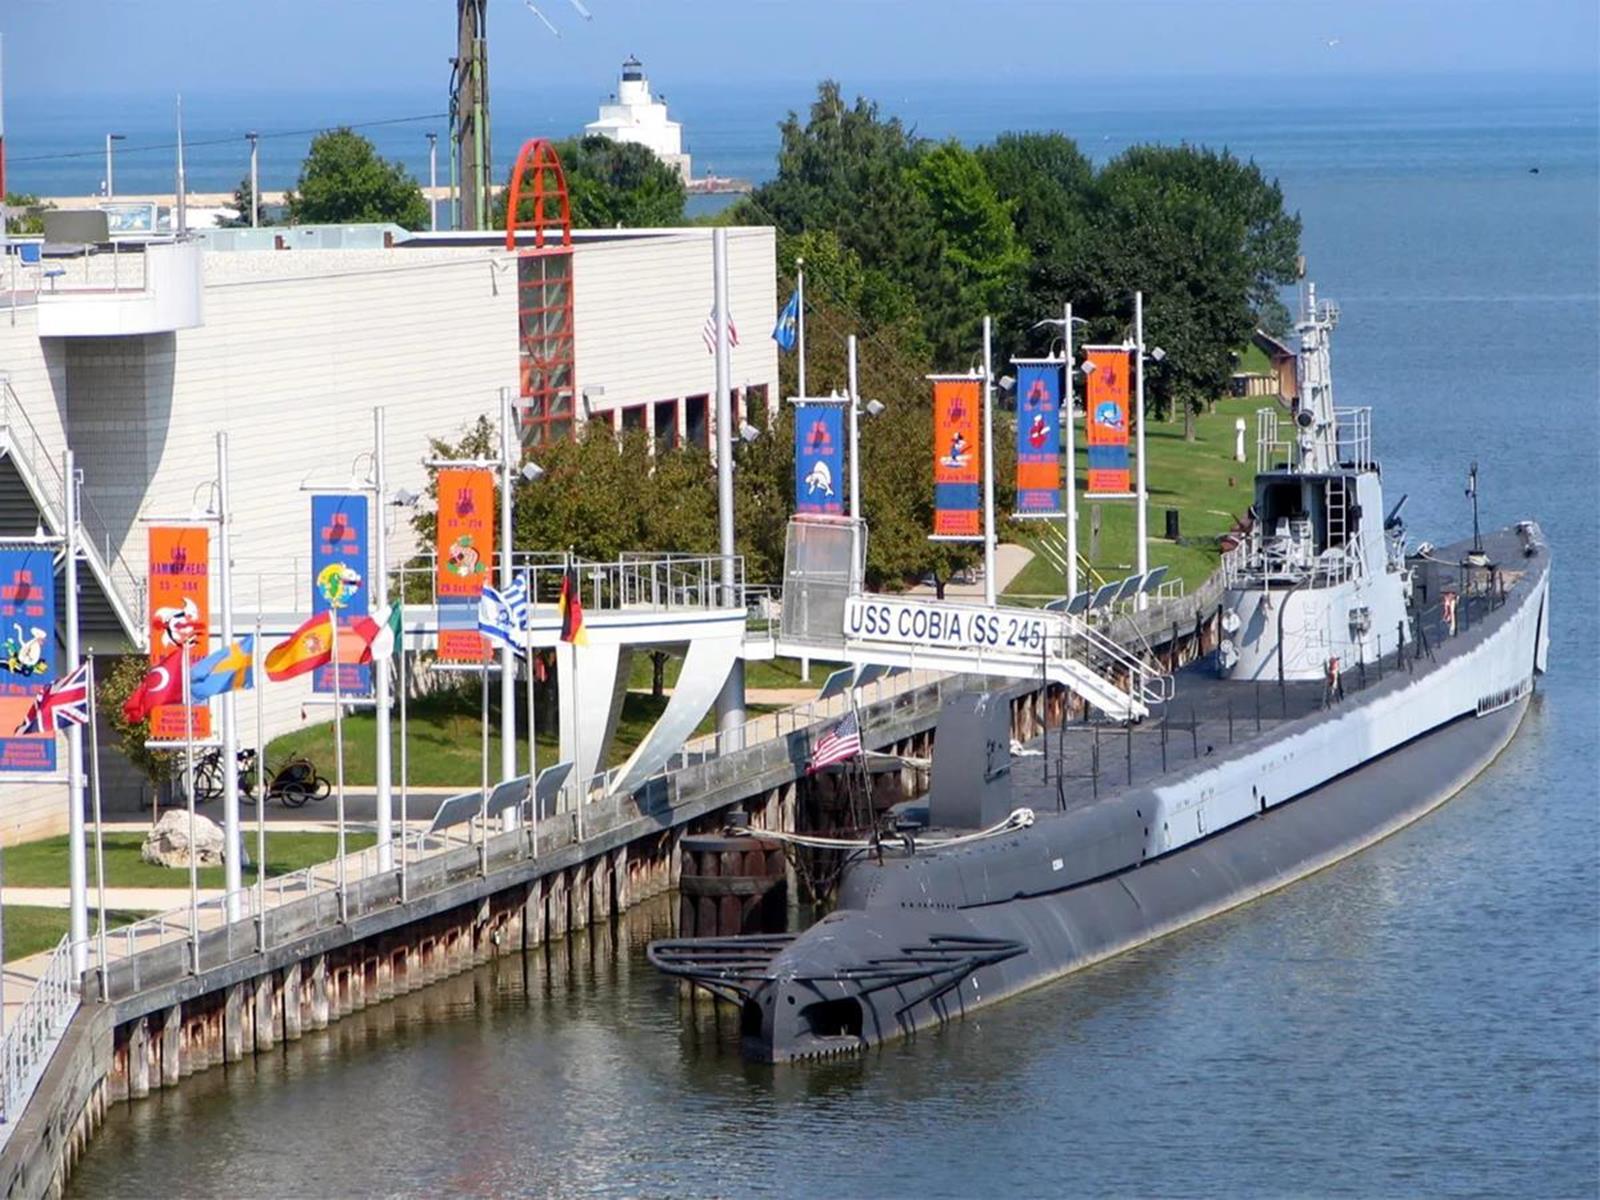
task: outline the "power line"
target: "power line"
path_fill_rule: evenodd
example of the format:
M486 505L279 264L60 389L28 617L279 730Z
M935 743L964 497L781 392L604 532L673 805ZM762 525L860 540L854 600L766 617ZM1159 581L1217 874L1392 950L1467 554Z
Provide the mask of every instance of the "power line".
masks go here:
M447 113L436 113L347 124L336 124L304 129L261 133L259 137L264 140L315 135L341 128L355 130L443 119L447 118ZM102 157L104 151L98 148L93 150L73 151L9 158L12 165L51 161ZM118 158L130 154L177 149L177 141L167 143L121 146L116 151ZM197 147L238 143L246 136L241 133L229 137L205 139L184 139L185 150Z

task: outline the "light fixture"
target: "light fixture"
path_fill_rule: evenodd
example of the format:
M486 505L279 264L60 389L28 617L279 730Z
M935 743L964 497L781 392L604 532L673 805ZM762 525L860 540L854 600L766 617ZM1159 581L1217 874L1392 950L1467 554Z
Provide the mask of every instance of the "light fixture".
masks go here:
M1002 393L1008 393L1014 390L1016 385L1016 381L1014 376L1008 374L1002 376L997 380L997 384Z
M1166 353L1162 347L1156 346L1151 349L1149 353L1149 358L1153 361L1159 363L1165 359Z
M886 406L878 400L869 400L865 406L866 414L871 417L876 417L885 411Z
M1082 365L1080 369L1086 377L1091 375L1096 371L1097 367L1096 363L1091 360L1086 360Z
M421 497L417 492L401 487L392 493L390 500L392 506L404 508L415 508Z
M738 432L740 439L747 444L755 441L760 435L760 430L747 422L741 422Z
M534 483L545 475L545 469L536 462L529 460L520 467L520 473L525 482Z

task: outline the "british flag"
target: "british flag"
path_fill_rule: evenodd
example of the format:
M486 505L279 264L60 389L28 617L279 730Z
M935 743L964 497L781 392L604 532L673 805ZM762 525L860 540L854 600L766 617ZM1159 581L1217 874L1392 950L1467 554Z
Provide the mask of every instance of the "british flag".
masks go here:
M70 674L49 684L36 697L25 718L14 732L18 735L58 732L70 726L87 724L89 699L88 662L83 662Z
M809 774L831 765L848 760L859 755L862 749L859 724L855 713L851 712L823 733L815 744L806 769Z

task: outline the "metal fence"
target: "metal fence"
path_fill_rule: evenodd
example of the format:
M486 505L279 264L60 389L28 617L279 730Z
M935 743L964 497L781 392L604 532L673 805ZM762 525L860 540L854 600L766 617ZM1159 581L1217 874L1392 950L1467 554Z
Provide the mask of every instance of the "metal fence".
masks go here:
M0 1042L0 1122L4 1122L4 1130L0 1130L0 1142L24 1107L47 1067L56 1046L80 1004L73 972L70 940L64 936L52 952L45 969L16 1017L8 1022L4 1037Z

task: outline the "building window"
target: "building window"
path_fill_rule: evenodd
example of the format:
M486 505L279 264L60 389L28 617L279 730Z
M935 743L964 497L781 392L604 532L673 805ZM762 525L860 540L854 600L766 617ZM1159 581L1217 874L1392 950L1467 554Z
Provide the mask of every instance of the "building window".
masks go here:
M666 448L675 448L678 444L678 400L660 401L654 405L654 426L653 435L658 444Z
M685 442L689 445L709 449L708 396L703 394L686 397L684 401L685 411Z
M572 298L572 252L567 247L523 252L518 256L518 307L521 431L524 444L531 447L569 439L573 433L576 395Z
M730 414L729 437L736 441L739 437L739 432L743 423L742 402L742 394L739 388L730 388Z
M637 405L621 408L620 413L620 430L625 434L634 430L648 430L649 405Z

